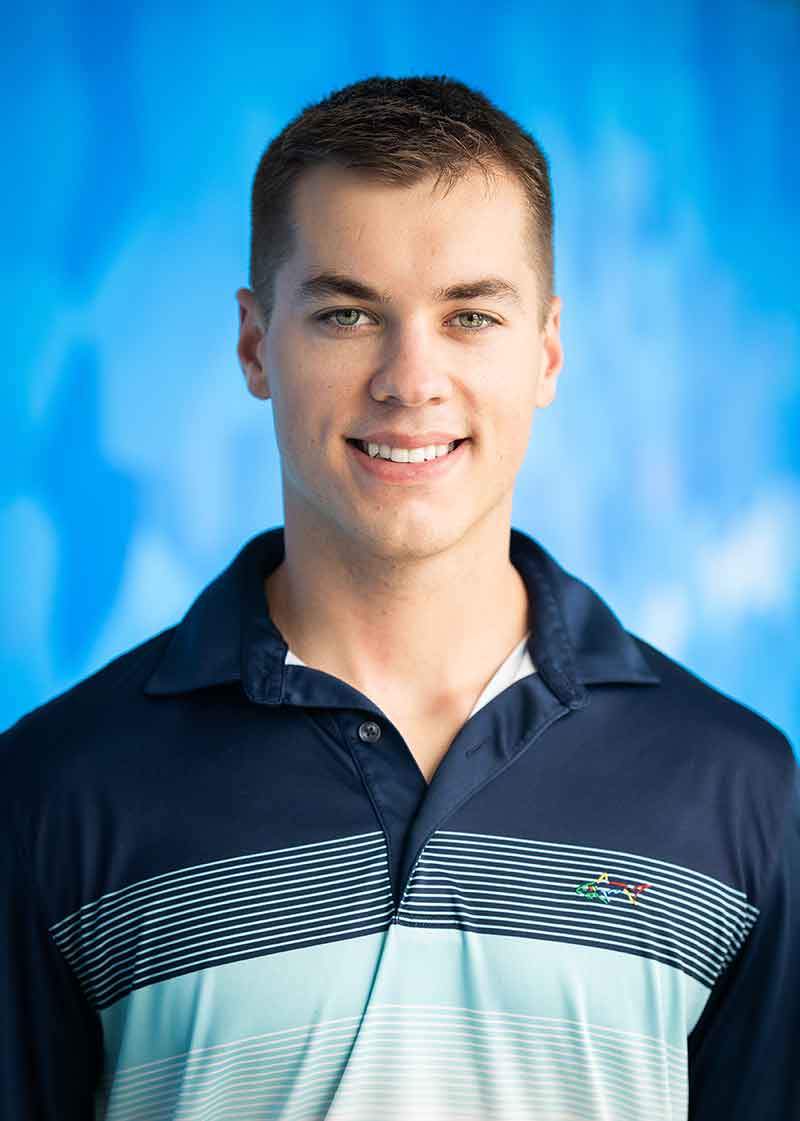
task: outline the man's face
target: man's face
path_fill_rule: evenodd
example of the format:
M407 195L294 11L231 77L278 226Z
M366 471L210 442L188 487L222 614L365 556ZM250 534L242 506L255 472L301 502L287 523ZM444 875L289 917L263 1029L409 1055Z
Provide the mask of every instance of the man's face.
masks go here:
M324 541L331 533L385 559L410 560L441 551L487 519L510 522L513 485L526 453L534 410L552 402L562 359L559 331L560 300L554 298L545 329L539 329L539 293L527 246L525 196L516 180L500 175L488 186L479 169L458 181L445 198L443 184L433 193L434 176L412 188L381 184L332 165L306 171L297 184L293 203L298 232L293 256L277 271L272 319L266 334L251 292L241 288L240 361L253 394L273 401L275 429L281 457L286 520ZM415 436L435 431L469 439L446 467L405 480L379 477L346 440L379 430ZM353 277L389 301L335 292L304 298L300 285L323 272ZM440 299L437 290L490 277L502 279L517 290L518 300L491 295Z

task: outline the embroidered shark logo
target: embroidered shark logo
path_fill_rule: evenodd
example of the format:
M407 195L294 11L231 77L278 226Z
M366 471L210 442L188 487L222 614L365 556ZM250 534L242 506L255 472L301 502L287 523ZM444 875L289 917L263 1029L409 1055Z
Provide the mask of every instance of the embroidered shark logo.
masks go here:
M609 903L612 895L624 894L634 906L638 904L636 898L652 885L646 883L631 885L623 881L610 879L608 873L604 872L595 880L586 882L576 887L575 893L587 899Z

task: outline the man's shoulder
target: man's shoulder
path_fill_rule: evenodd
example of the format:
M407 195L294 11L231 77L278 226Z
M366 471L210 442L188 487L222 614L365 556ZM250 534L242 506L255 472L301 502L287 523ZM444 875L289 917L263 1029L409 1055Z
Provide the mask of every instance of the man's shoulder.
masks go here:
M653 715L658 724L654 731L682 743L701 747L708 753L720 753L724 762L734 766L738 763L756 768L765 765L786 773L797 765L791 743L783 730L765 716L738 699L725 692L679 661L635 634L630 633L648 663L661 680L659 686L649 694Z
M13 779L15 771L57 766L60 757L91 748L101 742L105 743L121 729L128 727L148 701L142 688L176 629L174 625L157 633L130 649L118 655L83 679L24 714L12 725L0 734L0 770L5 781Z

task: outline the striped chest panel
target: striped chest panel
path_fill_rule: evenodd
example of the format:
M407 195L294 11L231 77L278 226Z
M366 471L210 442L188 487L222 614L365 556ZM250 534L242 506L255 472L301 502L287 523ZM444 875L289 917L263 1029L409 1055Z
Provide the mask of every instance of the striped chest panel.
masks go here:
M454 831L438 831L425 846L413 871L399 913L398 921L414 925L445 926L520 937L552 939L650 957L679 969L710 988L740 946L759 914L742 893L708 876L667 862L603 848L589 848Z
M90 1001L101 1010L136 989L206 967L264 954L279 954L326 940L357 937L386 927L393 911L382 833L373 833L212 862L153 877L106 894L51 927L51 933L79 979Z
M383 833L371 832L209 863L157 876L104 895L52 926L52 934L102 1018L106 1044L106 1071L97 1116L118 1121L169 1121L174 1118L376 1118L423 1115L449 1121L494 1117L685 1118L687 1088L685 1041L716 980L758 916L743 894L705 875L638 854L507 837L440 830L431 836L419 855L398 908L394 909Z

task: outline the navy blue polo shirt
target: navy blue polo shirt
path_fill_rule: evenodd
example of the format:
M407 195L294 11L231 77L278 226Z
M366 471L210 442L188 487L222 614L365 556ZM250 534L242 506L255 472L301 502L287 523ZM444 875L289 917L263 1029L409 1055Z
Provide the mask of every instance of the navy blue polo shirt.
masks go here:
M785 1121L800 1117L800 790L797 761L783 732L625 629L604 601L527 534L511 528L510 556L529 592L531 633L498 669L428 783L398 730L368 695L296 658L269 617L263 581L285 556L282 526L254 537L196 600L183 619L23 718L1 736L3 987L0 1112L6 1121L137 1121L261 1119L488 1121L601 1121Z

